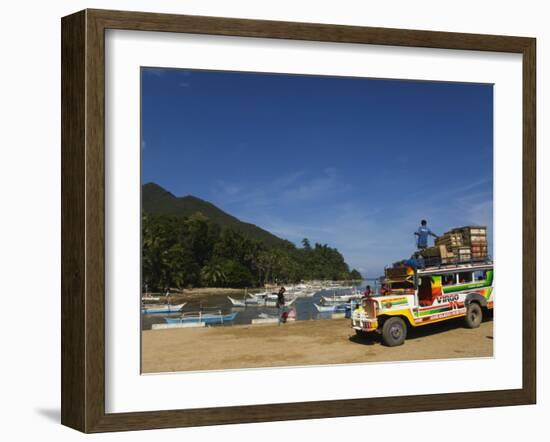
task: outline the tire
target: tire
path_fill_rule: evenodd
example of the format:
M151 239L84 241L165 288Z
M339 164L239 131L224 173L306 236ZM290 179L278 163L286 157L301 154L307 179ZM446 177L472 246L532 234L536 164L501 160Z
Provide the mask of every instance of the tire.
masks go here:
M471 329L479 327L483 319L483 313L481 308L479 304L475 302L473 302L468 305L466 313L465 320L466 327Z
M391 347L398 346L403 344L406 338L407 334L407 328L405 323L402 318L396 317L392 317L385 321L382 328L382 341L384 345Z

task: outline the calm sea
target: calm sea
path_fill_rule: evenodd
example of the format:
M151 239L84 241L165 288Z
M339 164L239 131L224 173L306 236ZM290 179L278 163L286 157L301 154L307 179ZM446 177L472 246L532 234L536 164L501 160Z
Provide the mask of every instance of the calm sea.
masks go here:
M258 307L254 306L238 307L234 307L229 300L226 295L210 295L207 301L190 301L183 307L183 312L197 312L202 309L203 312L220 311L224 314L235 312L239 312L233 322L224 324L223 326L240 325L250 324L252 320L267 315L271 317L277 317L277 308L273 307ZM331 316L330 314L318 312L313 304L320 304L321 296L331 296L335 293L340 294L350 293L353 289L331 289L319 290L311 297L306 297L298 298L287 310L295 309L297 320L310 320L325 319ZM159 324L164 323L163 317L177 317L182 313L168 314L156 314L142 315L142 330L147 330L151 329L153 324ZM355 286L357 290L363 291L368 283L374 288L374 280L367 279Z

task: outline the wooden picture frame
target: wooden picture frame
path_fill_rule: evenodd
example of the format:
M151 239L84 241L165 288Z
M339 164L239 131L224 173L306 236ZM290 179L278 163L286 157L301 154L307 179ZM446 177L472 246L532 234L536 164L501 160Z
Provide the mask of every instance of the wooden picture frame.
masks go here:
M302 23L99 10L85 10L62 18L62 402L61 419L63 424L84 432L99 432L317 418L530 404L536 401L536 278L536 62L536 41L532 38ZM523 331L523 385L520 389L276 404L107 414L105 410L105 143L105 29L152 31L315 41L516 53L522 55L523 71Z

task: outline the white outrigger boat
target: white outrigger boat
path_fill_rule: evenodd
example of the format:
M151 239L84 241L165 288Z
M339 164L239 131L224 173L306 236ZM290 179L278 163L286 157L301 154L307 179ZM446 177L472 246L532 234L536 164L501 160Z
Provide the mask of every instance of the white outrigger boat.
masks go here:
M201 311L197 312L190 312L182 314L180 317L167 317L163 318L166 323L171 324L186 324L193 323L216 324L220 324L229 323L233 322L238 313L234 312L226 314L224 314L220 311L207 313Z
M173 305L169 304L149 304L141 307L141 312L144 314L148 314L171 313L175 313L180 311L186 304L185 302L180 304Z
M258 298L253 295L249 295L250 298L244 298L243 300L239 300L232 298L228 296L228 298L234 307L245 307L249 306L254 307L276 307L277 303L277 297L273 298L262 298ZM295 302L297 298L293 298L285 301L285 306L290 306Z
M286 291L286 295L297 297L311 297L315 295L318 291L322 289L322 287L303 283L292 286L285 287Z
M346 303L330 305L322 305L314 304L314 305L318 312L323 313L345 312L359 306L359 301L354 302L354 300L350 301L350 302Z
M277 304L277 299L271 300L273 299L267 299L263 305L269 307L275 307ZM296 297L289 299L285 299L285 303L284 306L287 307L291 305L295 302L297 298Z
M359 293L350 293L352 294L340 295L333 294L333 296L321 296L321 303L324 305L329 305L340 304L349 302L353 300L359 300L363 296Z
M243 300L238 300L233 298L229 296L226 297L230 300L230 301L232 305L238 307L255 306L259 305L259 300L255 298L251 297L246 298L248 297L243 298Z
M285 293L289 295L296 297L313 297L317 292L317 291L305 289L300 289L302 290L290 290Z
M151 293L149 293L147 284L146 286L145 284L145 291L142 295L142 302L156 302L160 301L160 296L152 296Z

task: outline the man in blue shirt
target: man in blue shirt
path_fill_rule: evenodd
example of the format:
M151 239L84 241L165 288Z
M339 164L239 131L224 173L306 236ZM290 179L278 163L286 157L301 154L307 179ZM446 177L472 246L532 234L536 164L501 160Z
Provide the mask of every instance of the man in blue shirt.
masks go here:
M418 229L418 231L414 233L418 237L417 242L417 246L420 251L428 247L428 238L430 235L437 239L437 235L432 232L427 226L427 221L422 219L421 225Z

